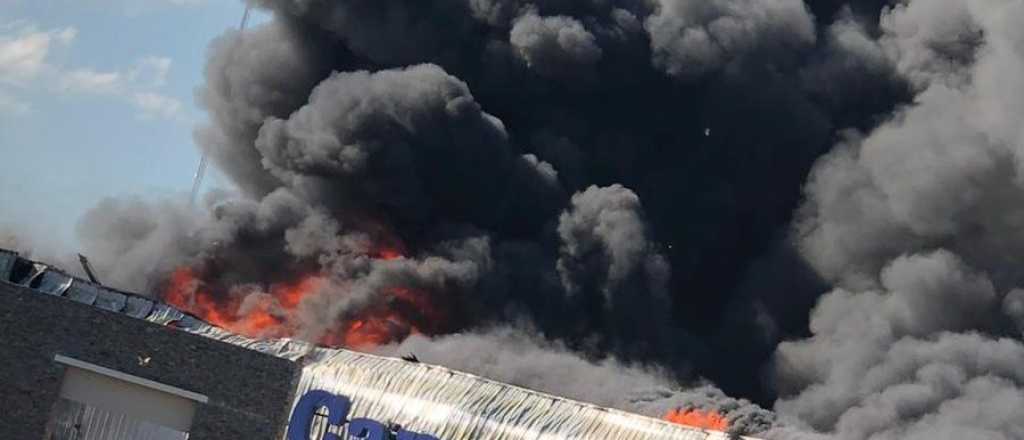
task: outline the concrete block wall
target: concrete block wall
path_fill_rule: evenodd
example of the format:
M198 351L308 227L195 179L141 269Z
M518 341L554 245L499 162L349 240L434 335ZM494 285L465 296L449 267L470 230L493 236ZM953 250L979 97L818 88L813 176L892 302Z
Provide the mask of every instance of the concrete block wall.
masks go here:
M278 440L283 434L300 367L290 361L64 299L43 294L0 281L0 439L42 440L63 379L64 367L52 361L58 354L209 396L209 404L199 404L189 440Z

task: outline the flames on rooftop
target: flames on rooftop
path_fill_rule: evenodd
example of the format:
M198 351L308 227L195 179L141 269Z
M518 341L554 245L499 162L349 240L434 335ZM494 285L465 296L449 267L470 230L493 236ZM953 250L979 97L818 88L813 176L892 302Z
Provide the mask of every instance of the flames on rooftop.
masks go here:
M391 287L375 297L383 299L362 308L352 316L344 316L317 334L309 335L301 321L300 307L316 307L314 303L319 296L343 297L349 294L344 283L333 282L326 274L310 273L297 277L294 281L258 286L241 286L227 287L228 292L217 291L216 283L208 282L202 269L184 265L171 274L162 295L167 302L208 322L241 335L258 338L275 337L299 337L324 346L363 349L400 341L413 334L435 334L438 330L438 323L446 322L446 313L441 308L431 304L428 296L420 289L409 287ZM386 248L375 253L371 258L388 262L405 258L398 249Z

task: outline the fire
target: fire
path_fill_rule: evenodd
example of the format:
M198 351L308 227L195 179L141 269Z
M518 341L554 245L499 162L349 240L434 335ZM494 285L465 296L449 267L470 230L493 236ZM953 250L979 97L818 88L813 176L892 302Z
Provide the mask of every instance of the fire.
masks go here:
M690 410L676 409L668 412L663 418L670 422L697 428L714 430L719 431L727 431L729 426L728 420L722 415L714 410L704 411L693 409Z
M272 286L270 290L270 296L262 296L250 297L249 304L244 304L242 299L232 295L213 296L193 268L183 267L173 272L167 288L164 293L164 298L168 303L197 316L212 324L233 332L252 337L277 337L288 336L286 325L288 317L286 313L295 309L303 297L313 292L322 281L315 277L307 277L292 285L281 284Z
M317 275L306 276L293 283L274 284L265 288L266 294L243 296L213 292L198 271L190 267L183 267L173 272L164 293L165 301L214 325L236 333L255 338L274 337L292 337L299 333L298 308L306 298L319 294L344 295L338 289L321 292L327 285L326 279ZM407 287L389 287L384 290L386 301L373 304L338 323L321 335L317 343L327 346L341 346L364 349L402 340L413 334L438 334L444 329L437 327L447 321L447 313L430 302L424 291ZM370 256L380 260L396 260L405 257L397 248L381 248Z
M363 314L323 337L323 345L343 346L363 349L402 340L413 334L435 334L443 331L429 322L445 321L446 314L428 302L426 297L416 290L402 287L396 287L388 289L390 301L370 308Z
M385 260L395 260L403 257L403 255L398 249L388 248L384 248L378 251L378 258Z
M339 346L361 349L370 348L396 340L403 339L410 334L419 332L413 327L394 314L389 314L385 316L375 316L362 319L356 319L343 326L340 330L326 335L323 339L324 345Z

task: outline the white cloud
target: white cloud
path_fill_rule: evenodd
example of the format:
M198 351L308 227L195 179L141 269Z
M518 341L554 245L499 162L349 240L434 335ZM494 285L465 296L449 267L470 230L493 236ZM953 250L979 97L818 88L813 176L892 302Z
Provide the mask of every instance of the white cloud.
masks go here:
M135 66L129 71L128 78L133 81L147 82L155 87L163 86L165 83L172 64L172 60L166 57L148 56L137 62Z
M166 78L171 65L171 59L151 56L140 60L131 68L123 72L114 71L104 72L87 69L75 69L62 74L60 80L60 90L64 92L104 95L120 98L132 104L141 112L140 117L147 119L159 118L174 119L180 116L183 107L180 101L174 98L155 91L166 82Z
M18 116L30 113L31 111L31 107L28 103L23 102L12 96L6 94L0 89L0 115L13 115Z
M120 98L130 103L140 111L140 117L144 119L162 118L167 119L174 119L180 116L183 107L181 102L175 98L156 92L160 87L164 85L171 65L169 58L150 56L140 60L131 68L123 72L116 71L102 72L89 69L78 69L66 72L61 76L60 89L65 92L85 93L111 96Z
M37 78L47 69L46 60L54 43L68 46L75 38L78 32L72 27L48 31L38 31L32 27L21 22L0 26L0 70L0 81L20 85Z
M86 10L100 10L108 13L112 12L127 15L134 15L140 13L151 13L176 7L193 7L211 4L209 0L0 0L0 6L4 6L24 4L35 2L45 1L47 5L57 8L66 8L70 6L78 8L89 8Z
M30 110L29 105L6 93L3 86L65 94L89 94L117 98L134 106L140 111L143 118L179 118L183 106L179 100L158 92L165 85L172 65L171 58L155 56L144 56L129 67L105 71L87 67L70 67L53 64L50 58L54 45L69 46L77 35L77 30L72 27L39 32L31 23L21 21L7 24L0 23L0 112L8 114L24 114ZM194 0L169 0L190 3Z
M180 101L172 97L155 93L136 93L133 96L134 105L141 110L143 118L154 118L158 117L162 118L171 119L179 117L182 105Z
M147 56L139 60L130 68L123 71L99 71L88 68L74 69L61 73L59 83L60 90L85 93L104 94L128 94L133 91L159 88L166 84L167 78L173 61L167 57Z
M60 90L86 93L113 94L120 93L124 86L122 83L122 75L116 72L100 72L85 68L72 70L65 73L61 76L60 83Z

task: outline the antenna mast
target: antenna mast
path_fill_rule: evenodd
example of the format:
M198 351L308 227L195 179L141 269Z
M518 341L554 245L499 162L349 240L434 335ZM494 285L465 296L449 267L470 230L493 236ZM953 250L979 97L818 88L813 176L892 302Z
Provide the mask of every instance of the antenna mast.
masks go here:
M208 158L205 152L202 152L199 164L194 176L193 181L192 189L190 197L190 204L194 207L208 164ZM241 33L246 29L250 17L251 9L251 5L247 2L239 27L240 34L239 39L243 38Z

